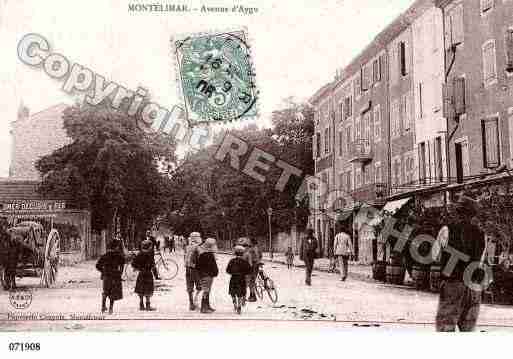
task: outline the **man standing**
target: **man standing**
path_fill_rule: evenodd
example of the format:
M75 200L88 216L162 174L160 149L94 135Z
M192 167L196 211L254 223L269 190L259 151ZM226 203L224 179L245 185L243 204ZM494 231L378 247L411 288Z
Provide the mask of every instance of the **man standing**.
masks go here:
M455 331L457 325L460 331L474 331L479 313L481 300L481 292L471 288L472 283L480 283L482 278L467 278L464 271L471 262L483 262L483 255L485 248L485 241L484 234L477 225L476 216L478 212L477 201L462 195L456 204L452 217L448 224L441 229L433 246L432 252L433 258L440 258L441 264L441 281L439 301L436 319L436 331L449 332ZM457 252L469 257L466 262L459 256L455 266L452 257ZM482 274L481 270L476 270L475 274Z
M314 233L313 229L308 229L306 238L302 239L300 254L300 258L305 264L305 271L306 273L305 284L309 286L311 285L311 277L314 264L314 261L317 256L317 250L318 244L316 239L313 234Z
M354 251L351 238L349 234L343 229L335 236L334 245L334 254L336 258L338 264L341 277L341 281L345 281L347 279L348 271L348 261L350 256L354 254Z
M184 261L186 269L186 286L188 294L189 302L189 308L192 312L198 307L198 303L199 293L201 292L201 288L197 271L196 266L199 255L198 245L201 243L201 236L199 232L192 232L189 237L189 244L186 246L184 254ZM196 287L196 293L193 298L193 292Z

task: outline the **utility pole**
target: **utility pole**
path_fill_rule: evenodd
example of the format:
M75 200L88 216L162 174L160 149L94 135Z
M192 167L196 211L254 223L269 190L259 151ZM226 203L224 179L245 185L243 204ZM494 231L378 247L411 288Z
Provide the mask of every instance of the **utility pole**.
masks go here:
M272 211L273 211L271 207L269 207L267 211L268 217L269 236L269 249L271 261L273 260L273 256L272 241L271 221Z

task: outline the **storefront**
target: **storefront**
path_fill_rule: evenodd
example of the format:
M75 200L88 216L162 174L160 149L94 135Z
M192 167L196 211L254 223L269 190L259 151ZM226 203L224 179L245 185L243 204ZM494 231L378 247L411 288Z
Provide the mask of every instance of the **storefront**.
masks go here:
M91 235L90 220L90 211L73 209L65 199L43 199L37 192L38 181L0 181L0 217L5 217L11 227L23 221L33 221L42 224L48 233L52 228L58 229L61 239L60 245L61 255L64 261L77 262L93 257L97 250Z

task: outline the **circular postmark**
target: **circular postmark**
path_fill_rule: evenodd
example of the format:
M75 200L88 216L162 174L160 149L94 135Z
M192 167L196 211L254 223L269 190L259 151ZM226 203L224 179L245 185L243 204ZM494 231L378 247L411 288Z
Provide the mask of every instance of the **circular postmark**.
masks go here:
M17 290L13 291L9 291L9 299L11 306L15 309L21 310L26 309L31 305L32 301L32 292L28 290Z
M236 32L190 37L180 42L177 46L180 56L179 60L182 89L190 119L195 123L215 121L230 121L245 117L254 116L256 112L257 93L254 79L255 75L251 64L249 48L244 40L244 32Z

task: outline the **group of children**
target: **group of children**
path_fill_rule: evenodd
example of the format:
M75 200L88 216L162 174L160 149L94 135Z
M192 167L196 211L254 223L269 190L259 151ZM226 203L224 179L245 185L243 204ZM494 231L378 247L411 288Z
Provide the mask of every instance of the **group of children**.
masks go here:
M96 267L101 273L101 278L103 282L102 301L101 312L107 312L106 300L109 298L109 314L113 314L114 302L123 298L122 281L122 275L125 263L125 257L119 241L111 241L107 247L107 252L98 260ZM153 311L157 310L151 306L151 300L154 290L154 280L153 280L155 264L154 257L154 245L150 240L146 239L142 241L139 252L132 261L132 267L139 271L136 282L135 291L139 297L139 309L142 311ZM146 303L143 302L146 298Z

